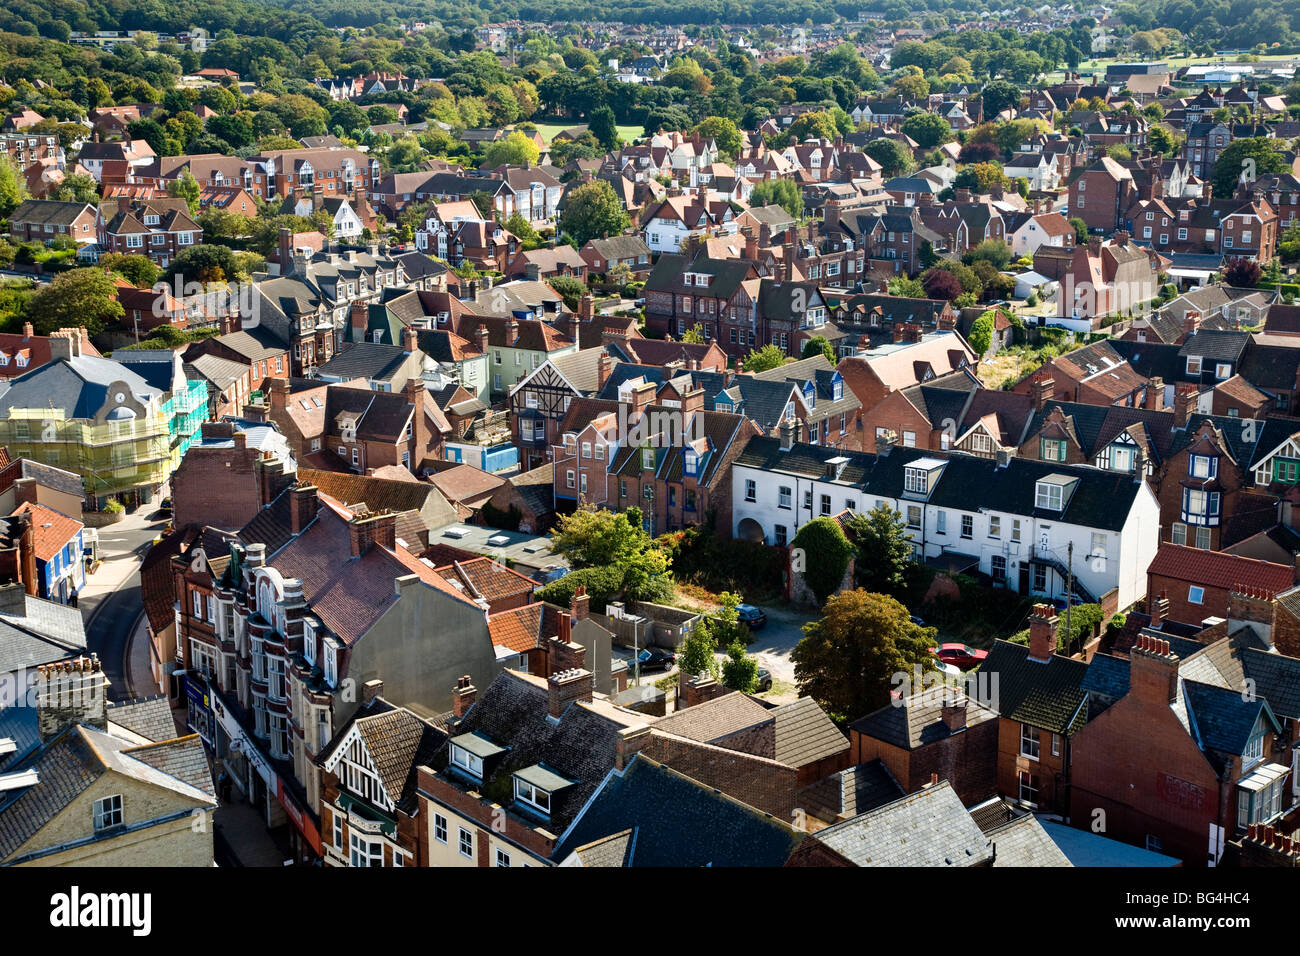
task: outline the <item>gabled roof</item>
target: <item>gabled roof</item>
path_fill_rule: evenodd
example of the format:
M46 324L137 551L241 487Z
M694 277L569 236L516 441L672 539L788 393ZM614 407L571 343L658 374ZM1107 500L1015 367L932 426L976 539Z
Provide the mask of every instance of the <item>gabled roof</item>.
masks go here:
M990 843L960 801L948 781L944 781L869 812L818 831L809 838L829 848L850 864L859 866L954 867L980 866L990 862L992 855Z
M1030 659L1028 647L997 639L980 670L999 675L999 690L998 711L1000 716L1064 736L1071 735L1085 723L1088 715L1085 706L1087 695L1082 687L1089 665L1054 653L1046 663Z
M624 771L611 771L592 799L558 844L551 858L560 862L576 851L585 865L665 867L702 866L782 866L804 835L769 815L639 754ZM595 846L616 837L620 852L594 853Z

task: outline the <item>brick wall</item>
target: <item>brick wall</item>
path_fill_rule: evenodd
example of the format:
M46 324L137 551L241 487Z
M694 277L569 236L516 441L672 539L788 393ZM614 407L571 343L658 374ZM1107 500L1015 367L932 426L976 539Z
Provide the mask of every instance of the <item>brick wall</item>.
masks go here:
M855 765L880 759L907 793L913 793L929 785L934 774L950 782L964 805L972 805L997 794L997 758L998 720L987 720L962 732L910 751L851 730L851 763Z

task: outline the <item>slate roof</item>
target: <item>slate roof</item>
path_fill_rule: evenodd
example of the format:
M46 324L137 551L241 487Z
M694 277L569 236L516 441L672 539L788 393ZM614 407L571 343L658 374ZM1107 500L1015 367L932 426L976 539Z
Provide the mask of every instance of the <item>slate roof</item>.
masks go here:
M81 477L75 473L26 458L20 457L6 464L0 471L0 494L8 490L19 478L29 478L50 489L79 497L85 493Z
M546 679L506 670L497 676L455 727L455 736L474 732L506 750L484 762L484 781L470 783L449 767L449 747L442 746L428 766L446 778L483 793L507 792L513 773L540 763L573 783L551 795L551 812L545 828L554 833L563 833L613 767L620 729L645 724L643 715L622 710L601 699L570 704L556 722L548 719L549 695Z
M799 795L799 803L812 815L828 823L834 823L845 817L851 817L868 812L904 796L904 791L882 761L877 759L833 774L803 789Z
M1227 764L1227 758L1244 754L1252 731L1262 714L1273 725L1275 733L1281 730L1267 703L1263 698L1244 699L1240 688L1225 688L1184 679L1180 683L1180 694L1193 735L1203 751L1216 751L1216 755L1207 753L1220 769Z
M1268 702L1271 709L1278 716L1295 719L1300 713L1300 660L1273 652L1259 642L1246 628L1241 632L1195 649L1181 660L1178 674L1187 679L1232 690L1246 686L1246 680L1253 680L1257 695Z
M932 691L922 691L884 707L853 722L849 728L859 733L907 750L914 750L946 739L956 733L965 733L965 728L954 733L942 719L943 701ZM997 713L971 698L967 698L966 728L997 719Z
M866 813L819 831L810 837L834 851L850 863L860 866L959 867L984 865L991 861L992 851L988 840L963 806L947 780Z
M135 372L112 360L84 355L70 359L56 360L34 369L12 380L8 389L0 394L0 411L36 408L62 410L68 419L91 419L109 400L109 386L116 382L124 383L135 399L146 405L153 399L162 397L160 391Z
M560 861L576 849L588 847L600 840L632 831L624 853L617 863L617 842L604 857L582 854L584 865L610 865L656 867L691 867L782 866L805 836L771 815L755 809L648 758L639 754L622 773L611 772L555 849L551 859Z
M109 721L154 742L170 740L176 737L176 725L166 695L158 695L126 701L108 702L107 707L107 717Z
M654 726L656 730L704 743L716 740L769 719L770 713L768 709L747 694L731 692L695 706L678 710L656 722Z
M0 610L0 676L44 664L81 656L87 648L82 616L78 609L24 594L24 613Z
M998 674L999 686L998 712L1002 717L1065 736L1072 734L1085 724L1088 714L1085 706L1087 694L1083 687L1089 665L1054 653L1046 663L1029 659L1029 647L997 639L980 669L983 673Z
M994 855L992 863L993 867L1070 867L1074 865L1051 838L1035 816L1028 814L985 833L992 843Z
M1140 485L1129 476L1085 466L1071 466L1016 457L1002 467L995 460L957 453L894 446L886 457L795 442L790 451L781 452L779 439L757 436L750 438L733 464L823 480L828 459L842 455L848 459L838 483L863 489L864 493L897 499L905 497L905 466L919 458L932 458L947 462L931 491L928 504L958 510L971 510L970 488L981 488L980 506L988 510L1032 516L1087 527L1121 531ZM1036 508L1036 481L1052 474L1064 475L1077 480L1062 512Z

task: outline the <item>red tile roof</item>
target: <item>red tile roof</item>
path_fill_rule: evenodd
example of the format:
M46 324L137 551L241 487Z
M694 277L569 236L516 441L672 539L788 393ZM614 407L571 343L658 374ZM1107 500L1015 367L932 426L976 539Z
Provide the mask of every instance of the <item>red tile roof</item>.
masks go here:
M14 511L13 515L30 514L33 522L34 546L37 558L42 561L48 561L54 558L81 530L84 526L81 522L40 504L26 502Z
M1245 587L1272 595L1291 589L1295 584L1295 570L1292 566L1197 548L1167 544L1162 546L1148 568L1148 575L1175 579L1198 585L1230 590Z

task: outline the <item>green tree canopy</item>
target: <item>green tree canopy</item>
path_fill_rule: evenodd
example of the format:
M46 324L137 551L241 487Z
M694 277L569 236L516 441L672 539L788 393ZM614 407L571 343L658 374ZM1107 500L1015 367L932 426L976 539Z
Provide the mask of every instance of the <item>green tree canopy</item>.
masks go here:
M832 365L836 364L834 350L829 341L823 336L815 336L805 341L802 351L802 358L809 358L819 354L823 354Z
M1234 139L1223 151L1213 166L1212 179L1214 196L1229 199L1244 176L1250 181L1271 173L1285 173L1289 171L1289 164L1280 149L1285 146L1285 141L1260 137Z
M802 218L804 203L801 191L795 182L788 179L765 179L755 185L750 195L750 205L757 206L778 205L796 219Z
M904 586L906 569L913 561L912 537L901 514L882 501L867 512L853 515L847 522L847 530L856 552L855 573L858 584L867 590L896 596L901 593Z
M757 373L779 367L787 361L787 355L776 344L768 344L757 350L753 350L743 359L743 368L745 372Z
M512 131L499 141L488 144L484 151L481 168L490 169L503 165L531 165L539 159L540 150L532 138L519 131Z
M805 636L790 654L800 694L812 697L835 721L848 722L888 705L895 674L912 674L918 666L923 674L937 669L930 652L936 633L933 628L921 628L911 622L908 609L890 596L858 589L832 596L826 603L821 620L803 626Z
M603 180L595 180L577 187L570 192L559 220L560 229L571 236L580 247L592 238L604 238L621 233L630 223L627 212L609 184Z
M57 275L50 283L34 292L26 304L25 317L32 323L37 334L46 335L61 328L84 327L91 336L97 334L110 324L121 320L124 311L116 296L117 287L111 275L96 267L76 269Z
M791 543L791 564L797 570L801 564L804 580L821 604L840 587L853 553L853 549L838 522L833 517L821 516L801 526Z

